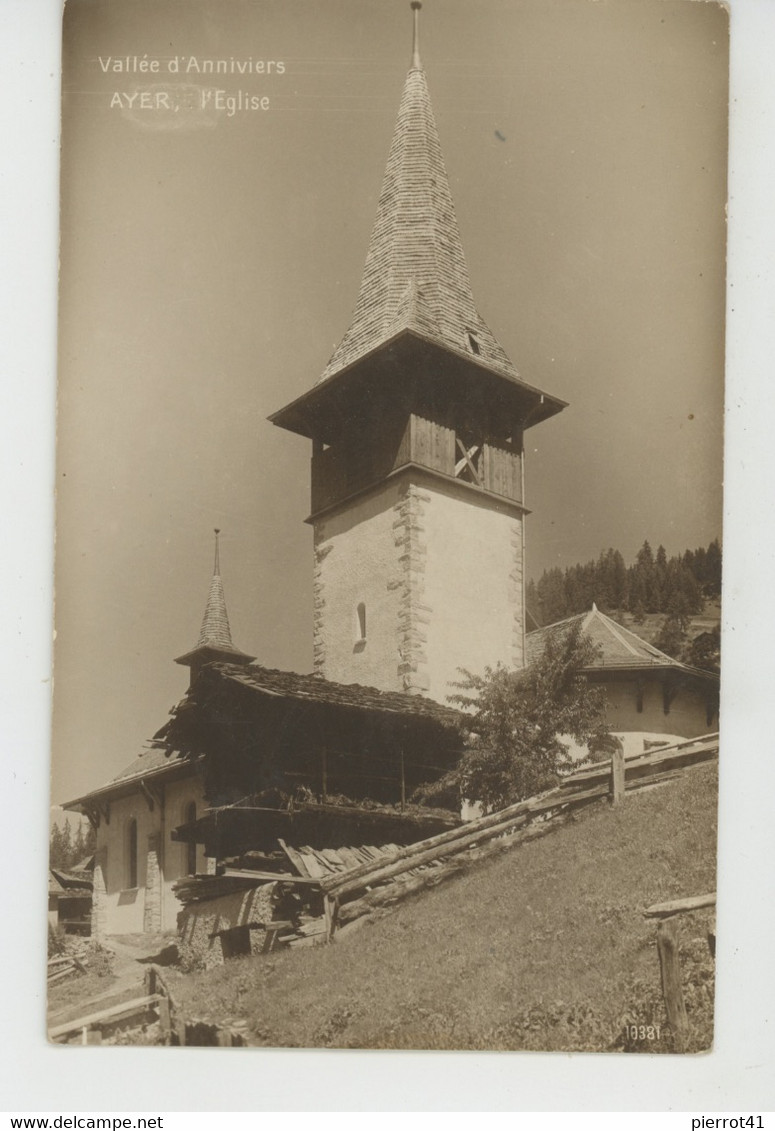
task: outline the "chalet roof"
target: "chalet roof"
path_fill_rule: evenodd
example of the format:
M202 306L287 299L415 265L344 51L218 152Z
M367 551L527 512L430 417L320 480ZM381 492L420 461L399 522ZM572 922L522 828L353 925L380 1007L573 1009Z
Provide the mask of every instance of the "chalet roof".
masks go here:
M596 648L597 658L585 669L592 671L622 669L657 670L674 669L717 682L717 677L710 673L689 666L669 656L604 614L593 604L591 611L555 623L526 634L527 665L537 662L543 654L548 637L570 631L577 624L581 624L583 633Z
M414 720L428 720L447 728L456 728L461 716L460 712L421 696L384 691L355 684L339 684L317 676L264 668L257 665L210 663L203 671L200 679L219 681L225 686L238 684L261 697L311 703ZM142 782L192 772L196 763L171 747L167 735L173 720L169 720L154 738L154 744L145 749L108 783L72 801L63 803L65 809L77 808L91 799L95 801L127 792ZM172 714L189 709L193 706L191 696L186 695Z
M82 876L76 876L55 868L50 868L48 890L50 895L66 895L75 897L91 895L93 886L92 880Z
M153 746L145 749L113 778L103 785L77 798L62 803L62 808L82 811L82 803L123 795L138 787L140 782L151 782L160 778L169 778L192 772L197 763L183 757L177 752Z
M357 684L343 684L327 680L317 675L269 669L254 664L247 667L225 663L208 665L207 674L211 679L213 674L228 682L239 684L255 692L259 695L321 704L377 713L429 719L448 727L456 727L462 715L458 711L421 696L385 691Z

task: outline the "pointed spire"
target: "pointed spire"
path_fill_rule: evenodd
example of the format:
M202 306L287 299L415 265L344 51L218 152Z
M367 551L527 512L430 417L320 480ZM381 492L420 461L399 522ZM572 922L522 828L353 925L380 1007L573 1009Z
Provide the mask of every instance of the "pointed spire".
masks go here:
M255 658L237 649L233 644L220 571L219 550L219 541L220 529L215 527L215 544L213 573L210 584L204 614L198 639L194 649L182 656L177 658L175 662L191 667L193 681L201 665L211 662L251 663Z
M411 67L412 70L422 70L422 65L420 60L419 43L419 15L422 5L420 0L412 0L410 6L413 12L413 45Z
M419 49L419 0L411 3L414 19L412 60L403 91L356 306L349 329L328 364L320 380L326 380L399 333L409 330L425 339L465 355L506 376L518 379L517 371L476 309L442 153ZM407 289L412 286L411 301L407 301Z
M215 528L215 545L213 575L211 581L204 615L198 640L197 647L209 645L215 647L233 649L233 645L220 572L219 553L219 539L220 529Z

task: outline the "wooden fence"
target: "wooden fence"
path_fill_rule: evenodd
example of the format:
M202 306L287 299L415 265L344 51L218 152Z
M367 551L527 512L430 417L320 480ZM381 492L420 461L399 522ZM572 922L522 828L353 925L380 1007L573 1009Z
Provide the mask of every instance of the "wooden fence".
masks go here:
M479 858L552 831L576 808L607 798L615 805L621 804L626 791L666 781L689 766L718 757L718 734L712 734L655 750L626 762L620 745L609 760L584 767L565 778L557 788L427 839L396 850L392 855L322 878L319 883L323 893L327 940L332 940L338 927L348 923L378 906L392 903L417 890L440 882L460 870L468 859ZM405 874L416 869L422 869L409 877Z
M650 906L644 913L645 918L657 918L657 941L663 996L668 1022L671 1028L674 1052L685 1052L689 1032L689 1025L683 995L683 980L680 966L678 917L682 914L710 907L715 907L716 897L714 893L685 898ZM711 935L708 940L712 955L715 955L715 936Z

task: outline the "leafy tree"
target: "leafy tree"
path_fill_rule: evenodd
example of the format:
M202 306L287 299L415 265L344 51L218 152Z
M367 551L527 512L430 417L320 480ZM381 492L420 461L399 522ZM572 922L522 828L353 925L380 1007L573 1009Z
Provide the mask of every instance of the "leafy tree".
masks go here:
M528 668L517 672L499 665L478 676L465 672L457 693L449 698L470 713L465 725L466 747L458 766L442 779L417 791L418 799L461 797L480 802L486 812L494 811L556 784L559 773L572 765L568 747L560 736L569 736L583 744L598 739L607 732L604 720L605 699L601 690L589 683L581 670L595 659L595 649L576 623L565 631L548 634L543 656Z

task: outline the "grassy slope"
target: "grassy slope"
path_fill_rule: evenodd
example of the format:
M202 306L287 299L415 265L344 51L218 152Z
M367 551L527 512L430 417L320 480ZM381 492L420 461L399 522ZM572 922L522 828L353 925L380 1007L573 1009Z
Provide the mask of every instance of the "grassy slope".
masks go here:
M187 1014L205 1019L248 1018L255 1044L296 1047L605 1049L622 1046L633 1051L670 1051L661 1001L654 923L641 918L644 906L673 897L705 893L715 889L716 769L703 765L658 788L629 795L622 807L613 811L604 804L586 810L570 825L534 843L472 866L463 876L400 906L391 914L326 947L234 960L213 973L180 976L176 987ZM704 935L712 917L706 912L682 917L682 955L694 1050L710 1047L712 1037L712 968ZM621 1037L625 1021L662 1023L661 1040L632 1045Z

